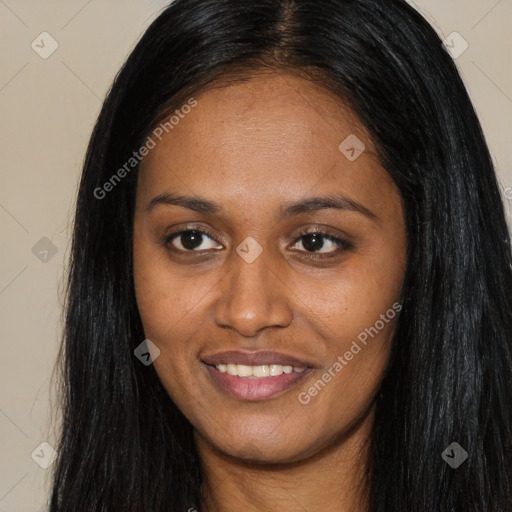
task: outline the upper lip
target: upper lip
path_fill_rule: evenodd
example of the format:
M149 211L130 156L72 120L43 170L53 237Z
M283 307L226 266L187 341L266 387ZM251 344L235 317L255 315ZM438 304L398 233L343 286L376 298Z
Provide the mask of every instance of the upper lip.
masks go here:
M266 350L256 351L243 351L231 350L229 351L219 352L203 357L202 361L209 365L215 365L232 363L250 366L278 364L285 366L291 366L300 368L305 367L312 367L308 363L295 357L278 352Z

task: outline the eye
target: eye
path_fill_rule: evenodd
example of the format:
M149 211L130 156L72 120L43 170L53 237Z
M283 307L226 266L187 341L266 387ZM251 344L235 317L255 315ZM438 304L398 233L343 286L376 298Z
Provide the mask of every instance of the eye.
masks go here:
M308 252L313 255L318 254L326 254L330 256L338 254L348 250L353 250L354 246L348 242L322 230L315 230L311 231L304 231L300 233L294 244L302 244L305 250L300 252Z
M170 234L165 240L166 245L172 244L172 248L178 251L185 252L198 252L198 250L221 249L222 246L219 247L214 240L212 235L206 231L195 229L186 229ZM210 244L203 245L207 237L210 241Z
M320 230L304 231L299 233L298 237L294 240L294 245L302 244L303 248L300 252L308 253L312 256L328 257L333 256L348 250L353 250L354 246L348 242L333 235L326 231ZM206 251L210 249L221 250L223 246L217 244L212 234L204 230L188 228L172 233L165 238L164 243L170 249L176 252L187 253Z

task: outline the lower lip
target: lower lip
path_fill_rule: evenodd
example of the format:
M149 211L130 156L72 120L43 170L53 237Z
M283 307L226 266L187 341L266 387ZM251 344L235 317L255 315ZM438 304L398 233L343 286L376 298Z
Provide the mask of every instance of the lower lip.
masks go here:
M284 373L278 376L274 376L259 378L251 378L234 376L227 373L223 373L216 369L216 367L205 364L206 368L214 383L224 391L237 398L250 401L264 400L272 397L277 394L295 387L300 380L310 373L311 369L307 369L302 372L293 372L289 374Z

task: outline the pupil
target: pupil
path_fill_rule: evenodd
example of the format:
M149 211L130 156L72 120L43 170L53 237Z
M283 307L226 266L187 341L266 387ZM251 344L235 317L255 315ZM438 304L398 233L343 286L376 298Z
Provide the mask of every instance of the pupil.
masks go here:
M202 234L195 230L191 230L181 234L181 242L183 246L187 249L192 250L201 245Z
M190 230L181 234L181 242L184 247L189 250L192 250L196 248L201 245L202 239L202 234L196 230ZM303 245L307 251L311 251L313 252L322 248L323 244L323 235L314 233L304 236L303 241Z
M314 251L322 248L323 244L323 235L315 233L311 233L313 234L306 235L303 240L303 245L307 251Z

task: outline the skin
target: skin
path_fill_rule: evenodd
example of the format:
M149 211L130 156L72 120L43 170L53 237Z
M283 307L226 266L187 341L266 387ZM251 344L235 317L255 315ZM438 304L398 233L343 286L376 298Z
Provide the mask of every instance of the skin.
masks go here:
M197 104L143 160L138 181L134 227L134 273L137 301L146 336L162 350L153 364L166 390L193 426L197 447L206 473L202 511L361 511L367 506L365 486L358 486L367 465L367 448L374 415L373 400L387 365L397 316L379 331L306 405L298 400L350 347L360 333L374 324L399 298L406 265L406 230L400 192L377 159L367 131L345 104L323 88L286 71L260 73L248 81L221 85L196 94ZM246 401L229 396L213 384L201 360L207 354L234 349L274 349L307 361L314 368L297 386L263 401ZM374 218L353 210L326 208L279 220L280 208L286 203L329 194L341 194L374 212ZM221 205L222 213L199 213L177 205L158 204L148 211L147 206L154 197L166 193L199 196ZM297 232L321 228L353 245L348 251L320 236L317 251L326 258L314 261L315 250ZM367 147L355 161L348 160L337 147L349 134L355 134ZM204 235L187 254L185 245L190 238L176 237L165 246L166 236L186 228L210 231L214 238ZM261 254L249 264L235 250L250 235L262 248Z

